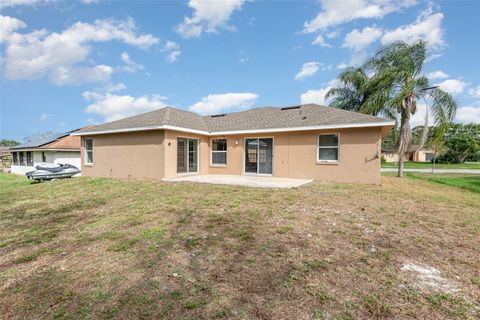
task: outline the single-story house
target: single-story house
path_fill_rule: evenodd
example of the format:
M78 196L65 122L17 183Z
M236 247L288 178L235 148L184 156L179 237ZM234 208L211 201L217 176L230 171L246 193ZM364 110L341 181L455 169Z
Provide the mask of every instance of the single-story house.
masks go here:
M424 147L420 149L420 145L411 145L407 152L405 152L403 160L405 161L426 162L432 162L434 155L434 151ZM386 162L398 162L398 153L394 150L382 150L382 154Z
M9 149L12 154L12 161L11 172L15 174L23 175L27 172L34 170L36 165L61 164L71 164L81 169L80 151L81 141L81 137L70 135L79 129L72 131L54 135L35 141L28 142L11 148Z
M380 180L380 162L381 140L394 125L394 121L362 114L313 104L306 104L284 108L266 107L231 113L206 116L170 107L95 126L72 133L82 137L82 175L98 177L141 178L170 178L184 175L199 174L251 175L378 184Z

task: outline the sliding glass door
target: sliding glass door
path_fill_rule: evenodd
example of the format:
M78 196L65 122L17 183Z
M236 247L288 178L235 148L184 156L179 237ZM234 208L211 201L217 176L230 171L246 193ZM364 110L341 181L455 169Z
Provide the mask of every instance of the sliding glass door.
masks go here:
M252 139L246 139L245 144L245 174L258 174L271 175L273 171L273 138L254 138Z
M177 173L198 173L198 139L181 138L177 138Z

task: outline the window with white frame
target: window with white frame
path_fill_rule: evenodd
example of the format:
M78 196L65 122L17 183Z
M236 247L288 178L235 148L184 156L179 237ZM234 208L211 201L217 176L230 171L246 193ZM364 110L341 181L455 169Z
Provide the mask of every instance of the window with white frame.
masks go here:
M211 164L214 165L226 165L227 161L227 139L212 139Z
M86 156L85 160L87 164L93 164L93 140L91 139L85 139L85 152L86 152L85 156Z
M318 145L317 160L321 162L338 162L339 158L339 134L318 134Z

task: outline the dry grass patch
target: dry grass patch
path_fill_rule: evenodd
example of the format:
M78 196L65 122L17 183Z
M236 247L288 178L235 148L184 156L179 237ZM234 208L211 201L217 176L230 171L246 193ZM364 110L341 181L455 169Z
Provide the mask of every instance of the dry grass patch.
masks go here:
M320 183L292 190L274 190L198 184L167 184L158 182L79 178L32 185L23 178L0 175L0 318L57 319L150 319L382 319L397 318L474 319L479 317L480 279L478 245L480 241L480 204L477 194L442 185L436 186L424 181L383 177L382 186L372 186ZM445 292L423 286L416 276L401 269L407 262L437 270L439 275L459 291Z

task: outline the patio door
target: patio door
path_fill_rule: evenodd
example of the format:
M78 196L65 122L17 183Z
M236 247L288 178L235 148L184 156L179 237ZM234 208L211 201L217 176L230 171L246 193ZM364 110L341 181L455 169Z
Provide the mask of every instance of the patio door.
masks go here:
M198 173L198 139L182 138L177 138L177 173Z
M273 171L273 138L255 138L251 139L245 139L245 174L272 175Z

